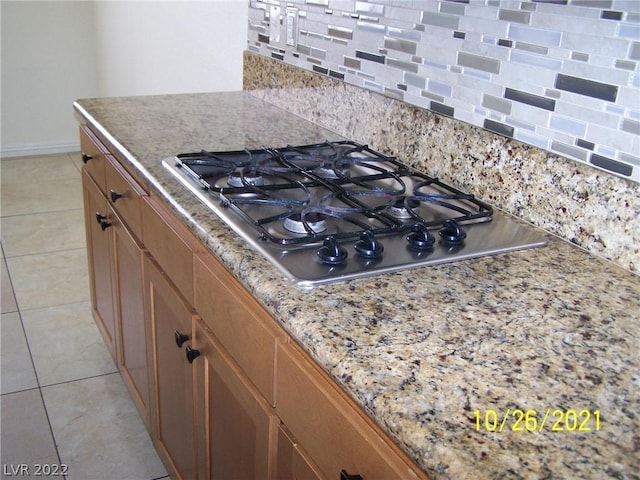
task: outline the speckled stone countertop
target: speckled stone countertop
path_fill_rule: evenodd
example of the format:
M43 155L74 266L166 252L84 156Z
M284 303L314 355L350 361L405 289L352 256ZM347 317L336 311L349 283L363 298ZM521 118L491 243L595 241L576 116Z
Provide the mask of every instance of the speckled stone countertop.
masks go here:
M177 214L274 317L417 464L434 479L561 479L594 478L638 479L640 467L640 282L638 276L552 236L545 248L413 270L319 287L309 291L288 288L284 278L187 192L161 167L161 160L181 152L279 146L340 138L335 134L241 92L79 100L74 107L110 143L122 159L138 169L151 190L164 198ZM574 418L558 423L566 431L552 431L555 410L599 411L599 430L593 414L584 425L592 431L574 431ZM540 411L536 431L506 413L519 409ZM485 421L487 411L507 419L501 431ZM475 411L481 412L481 428L477 428ZM546 410L552 409L547 421L539 428Z

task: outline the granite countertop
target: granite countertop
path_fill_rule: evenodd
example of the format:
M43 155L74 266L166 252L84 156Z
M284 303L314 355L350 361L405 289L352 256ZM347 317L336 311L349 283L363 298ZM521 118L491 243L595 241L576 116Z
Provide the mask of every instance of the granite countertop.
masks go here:
M640 479L640 343L640 284L639 277L551 235L545 248L423 268L319 287L307 291L291 288L277 271L180 186L161 165L161 160L181 152L252 148L340 139L337 135L241 92L79 100L75 110L118 150L119 156L136 168L153 192L164 198L182 220L300 344L430 477L437 479L595 478ZM513 411L539 411L536 425L532 415L518 423ZM551 431L561 414L554 411L579 413L564 415L558 426L565 431ZM581 423L591 431L577 431Z

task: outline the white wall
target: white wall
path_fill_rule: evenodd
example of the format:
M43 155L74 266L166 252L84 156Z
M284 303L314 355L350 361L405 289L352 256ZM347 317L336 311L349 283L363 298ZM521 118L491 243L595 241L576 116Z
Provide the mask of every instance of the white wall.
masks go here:
M247 32L248 2L241 0L214 0L210 1L137 1L115 2L103 1L95 3L96 40L98 67L98 91L101 96L116 96L238 90L242 88L242 52L246 45Z
M93 18L93 4L89 2L48 2L6 1L0 2L1 34L1 156L60 152L77 149L78 139L77 124L71 108L72 103L77 97L96 96L96 66L94 61Z
M78 149L77 121L72 110L72 102L78 98L101 96L117 96L237 90L242 89L242 52L245 48L247 35L247 2L242 0L180 1L13 1L1 0L0 5L1 27L1 156L10 156L73 151Z

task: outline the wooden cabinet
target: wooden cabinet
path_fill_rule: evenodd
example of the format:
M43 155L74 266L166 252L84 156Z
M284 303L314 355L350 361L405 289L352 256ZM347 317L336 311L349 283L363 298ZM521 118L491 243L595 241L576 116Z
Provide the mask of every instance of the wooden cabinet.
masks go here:
M148 349L150 348L150 326L144 311L144 296L143 265L144 251L137 239L125 228L123 220L109 207L109 220L112 225L112 237L114 257L118 329L118 349L117 360L119 369L146 426L150 429L150 396L151 388L149 380L150 357Z
M276 462L276 469L275 478L278 480L328 480L322 474L318 467L312 462L306 453L293 437L285 425L280 425L278 433L278 440Z
M190 480L196 478L196 464L194 435L193 398L193 374L192 367L186 358L185 352L186 344L192 336L193 311L153 260L146 256L144 266L145 282L148 289L145 304L146 315L150 318L153 367L152 372L155 389L152 428L153 440L167 468L177 479Z
M126 227L137 238L142 239L142 230L140 206L140 199L146 195L145 191L142 188L113 157L108 157L105 165L106 187L106 194L108 203L118 212Z
M197 255L194 264L195 286L195 308L247 376L269 402L274 406L275 398L274 388L275 377L276 347L278 343L288 341L288 337L284 331L258 303L211 255Z
M194 345L201 355L193 362L196 373L196 391L201 392L196 399L196 422L198 434L199 460L199 480L268 480L273 478L274 456L279 420L271 407L230 357L205 323L201 320L196 320L194 330Z
M100 191L104 193L106 189L106 177L105 170L106 156L109 152L86 126L80 126L80 135L81 155L84 165L84 169L94 181Z
M380 432L378 428L337 386L329 377L307 358L306 354L292 344L282 344L278 346L276 411L283 422L318 466L324 476L330 479L339 479L342 471L352 475L360 475L367 480L404 480L425 478L421 472Z
M135 179L135 170L124 168L88 128L81 127L81 140L85 163L83 178L86 228L93 309L96 322L172 479L186 480L337 480L346 474L362 476L364 480L419 479L427 478L303 350L293 343L283 329L245 288L211 255L159 197L149 196Z
M152 256L171 279L173 283L188 302L193 305L193 252L198 250L198 244L192 236L159 201L155 196L145 197L141 205L144 243Z
M144 292L142 269L144 249L140 242L141 227L139 201L145 192L86 127L81 127L81 138L84 166L82 175L90 280L90 288L94 319L118 368L148 429L150 425L150 399L148 339L149 326L145 319L143 304ZM117 194L111 195L112 190Z
M82 176L84 203L84 213L91 297L93 314L96 324L113 359L117 363L117 341L114 282L113 277L113 253L111 239L109 212L105 197L85 169Z

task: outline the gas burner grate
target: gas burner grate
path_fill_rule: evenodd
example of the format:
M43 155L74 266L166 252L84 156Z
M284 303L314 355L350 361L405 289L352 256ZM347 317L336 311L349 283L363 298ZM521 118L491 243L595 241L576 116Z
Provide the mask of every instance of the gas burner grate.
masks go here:
M391 157L354 142L342 141L278 148L266 147L262 149L182 154L177 156L176 166L197 180L205 189L219 194L223 205L234 210L244 221L252 225L262 240L284 246L322 243L329 237L336 239L359 239L365 231L377 236L410 232L414 225L420 224L428 228L442 226L449 220L465 223L491 220L493 211L490 206L434 178L417 171ZM316 216L322 216L322 222L315 221Z

